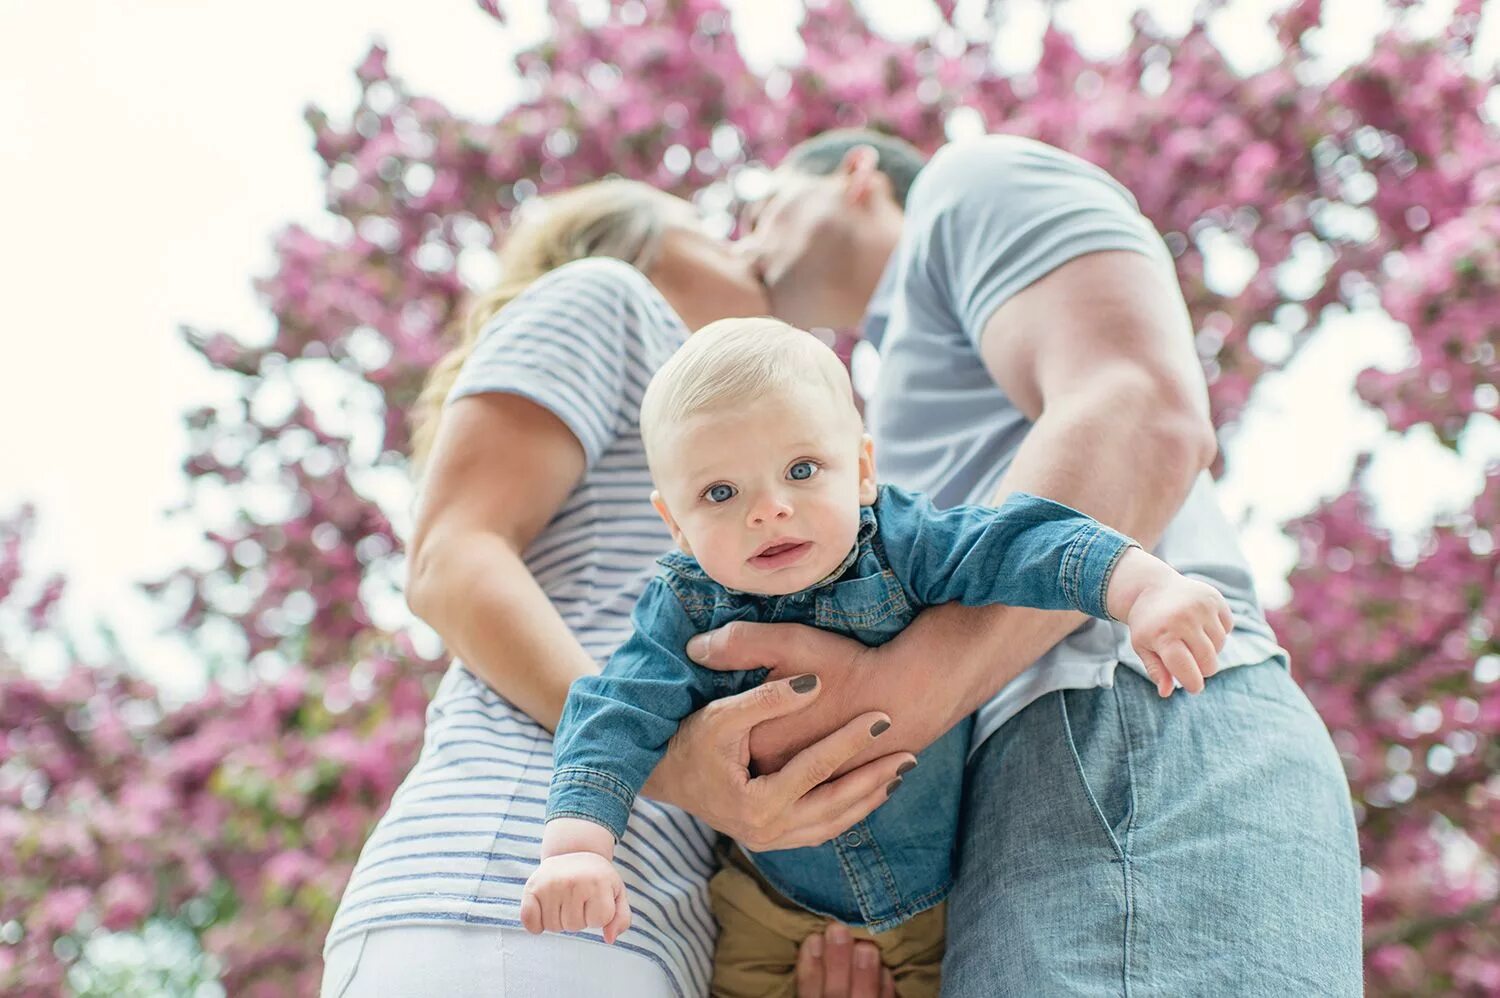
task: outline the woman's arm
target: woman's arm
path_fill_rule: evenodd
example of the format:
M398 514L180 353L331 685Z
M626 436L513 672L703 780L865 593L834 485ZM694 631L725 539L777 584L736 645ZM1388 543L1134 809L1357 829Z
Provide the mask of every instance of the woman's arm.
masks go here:
M444 411L420 493L414 535L408 551L407 601L413 612L430 625L467 667L508 700L550 730L557 725L571 681L599 671L523 563L520 555L552 518L585 472L583 445L557 416L534 402L512 394L488 393L459 398Z

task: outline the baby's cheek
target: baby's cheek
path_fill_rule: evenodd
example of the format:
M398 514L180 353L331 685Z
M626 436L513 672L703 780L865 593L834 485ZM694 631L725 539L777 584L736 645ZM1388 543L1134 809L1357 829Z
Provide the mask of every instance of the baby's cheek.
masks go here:
M699 563L709 576L721 585L736 589L745 589L744 566L733 550L723 545L715 545L710 543L695 553Z

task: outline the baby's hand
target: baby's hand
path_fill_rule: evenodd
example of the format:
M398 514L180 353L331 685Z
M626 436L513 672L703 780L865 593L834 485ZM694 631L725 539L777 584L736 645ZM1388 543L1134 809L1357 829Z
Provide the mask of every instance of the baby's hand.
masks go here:
M1111 580L1108 596L1110 613L1127 624L1133 646L1163 698L1172 695L1174 679L1191 693L1202 692L1205 678L1217 673L1217 657L1232 626L1232 615L1220 591L1202 582L1184 577L1169 566L1137 547L1123 555Z
M622 879L610 860L593 852L563 853L543 860L528 880L523 890L520 915L523 926L534 935L549 931L578 931L588 928L602 928L606 943L612 943L629 927L631 916Z

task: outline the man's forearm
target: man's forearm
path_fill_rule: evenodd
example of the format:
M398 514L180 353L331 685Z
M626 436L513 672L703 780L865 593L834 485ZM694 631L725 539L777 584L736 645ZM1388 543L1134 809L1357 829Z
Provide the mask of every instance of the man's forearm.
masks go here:
M1047 409L1032 427L991 501L997 506L1012 492L1022 491L1042 495L1074 507L1151 547L1158 539L1186 497L1195 479L1212 458L1192 415L1173 416L1150 412L1147 403L1131 398L1094 398L1075 406L1064 404ZM938 651L962 697L955 705L955 721L975 710L1087 619L1083 614L999 606L974 608L951 604L927 609L906 631L913 642Z

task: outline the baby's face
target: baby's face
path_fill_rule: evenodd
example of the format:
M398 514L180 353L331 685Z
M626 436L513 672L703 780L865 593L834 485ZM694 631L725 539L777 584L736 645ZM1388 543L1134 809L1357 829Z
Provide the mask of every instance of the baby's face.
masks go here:
M658 489L653 499L681 549L694 556L712 579L729 588L766 595L785 595L815 584L839 566L856 541L860 505L874 502L876 495L872 446L846 405L824 386L808 383L751 401L698 412L666 434L654 467Z

